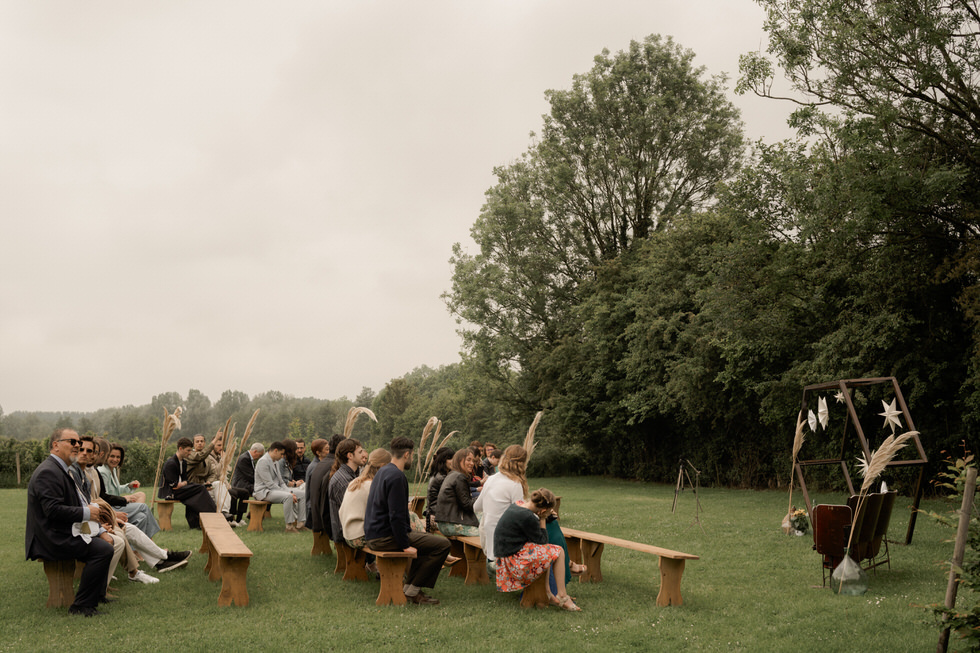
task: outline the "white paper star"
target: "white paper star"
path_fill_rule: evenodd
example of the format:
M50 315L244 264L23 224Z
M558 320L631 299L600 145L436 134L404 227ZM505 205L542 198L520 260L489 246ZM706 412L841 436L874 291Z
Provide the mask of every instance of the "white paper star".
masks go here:
M835 394L835 398L837 402L838 403L842 403L842 405L845 401L845 397L842 391L838 390L839 391Z
M811 431L816 432L818 424L818 420L817 417L812 410L808 410L808 423L810 427Z
M826 430L829 420L829 413L826 398L821 396L818 401L818 416L820 425Z
M903 413L897 409L896 405L897 399L894 397L890 404L882 400L882 404L885 411L878 414L884 417L885 421L883 427L890 425L892 433L894 434L896 426L901 428L902 424L899 416Z

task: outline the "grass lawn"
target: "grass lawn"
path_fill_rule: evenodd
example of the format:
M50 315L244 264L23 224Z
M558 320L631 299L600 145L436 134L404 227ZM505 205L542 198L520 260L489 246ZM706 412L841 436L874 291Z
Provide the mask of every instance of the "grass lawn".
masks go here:
M66 609L46 609L47 585L41 563L24 561L25 490L0 490L0 520L10 526L1 533L0 651L63 651L68 646L111 651L151 651L166 647L186 652L328 650L361 651L469 650L474 647L495 651L659 650L750 651L934 651L939 633L931 614L916 606L943 601L946 583L940 561L952 557L951 533L920 514L912 546L891 545L892 569L880 568L865 596L843 597L821 588L820 558L811 549L813 538L784 536L778 527L788 504L786 492L702 489L702 531L693 521L696 506L690 489L679 496L676 514L671 514L674 486L636 483L602 478L562 478L531 482L532 489L543 484L562 496L562 524L699 555L701 560L688 561L682 584L683 606L658 608L659 573L655 556L609 546L603 554L604 583L570 585L583 612L573 614L554 609L525 611L519 607L516 594L500 594L491 586L468 586L444 573L432 594L443 601L439 606L376 607L377 583L344 583L333 572L335 557L311 557L312 534L284 534L281 508L277 507L262 533L237 531L254 554L248 574L249 607L217 608L218 584L206 580L200 531L189 531L180 505L174 513L175 531L159 533L155 539L162 547L195 550L188 567L160 575L161 582L151 586L133 584L117 571L119 601L107 607L107 616L91 619L69 616ZM909 499L898 497L889 538L903 541L909 517ZM819 495L821 502L841 503L843 496ZM926 501L924 509L946 510L939 501Z

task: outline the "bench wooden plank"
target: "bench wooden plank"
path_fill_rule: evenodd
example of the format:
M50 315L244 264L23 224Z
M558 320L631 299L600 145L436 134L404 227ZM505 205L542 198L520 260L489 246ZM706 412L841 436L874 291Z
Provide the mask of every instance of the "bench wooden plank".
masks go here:
M586 565L588 570L580 576L580 582L602 582L601 559L605 544L613 545L652 554L658 556L661 581L657 601L658 606L682 605L683 601L680 587L686 560L699 560L699 556L604 535L562 527L562 531L565 536L571 558Z
M249 520L248 531L264 531L262 523L272 503L267 501L252 500L251 499L244 501L249 507Z
M202 549L207 549L208 559L205 569L211 581L221 579L222 584L218 599L218 605L224 607L232 605L247 606L249 602L246 579L247 569L253 554L232 529L227 520L219 513L203 513L200 515L202 534Z
M375 555L378 568L381 585L376 603L377 606L396 605L407 605L407 599L403 591L404 577L410 560L416 558L418 554L401 551L380 551L364 547L363 552Z
M43 566L49 585L49 595L46 605L48 607L69 607L74 601L75 595L73 582L76 570L76 560L43 560Z
M174 508L174 504L178 502L175 500L154 499L157 506L157 520L161 530L168 531L172 531L172 515Z
M334 542L338 553L338 563L335 573L338 573L342 567L343 573L342 580L348 581L350 580L365 581L369 580L365 566L366 562L366 558L364 549L355 549L351 547L345 542ZM343 560L343 565L341 565L341 557Z

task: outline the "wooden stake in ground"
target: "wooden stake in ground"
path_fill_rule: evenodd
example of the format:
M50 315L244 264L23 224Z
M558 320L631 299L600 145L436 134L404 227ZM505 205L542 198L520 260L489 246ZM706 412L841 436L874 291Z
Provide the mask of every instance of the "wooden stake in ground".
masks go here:
M965 549L969 533L969 525L972 513L978 470L974 467L967 469L967 475L961 507L952 563L945 600L945 606L949 611L955 608L959 574L956 570L962 568ZM937 648L937 653L946 653L949 639L949 630L947 626L941 633ZM948 616L944 614L943 621L947 620Z

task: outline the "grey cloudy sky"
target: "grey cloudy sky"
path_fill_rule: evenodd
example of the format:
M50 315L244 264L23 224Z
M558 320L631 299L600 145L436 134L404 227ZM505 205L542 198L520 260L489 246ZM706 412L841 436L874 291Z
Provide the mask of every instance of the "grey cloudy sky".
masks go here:
M762 10L750 0L453 0L306 2L88 2L42 1L0 3L0 406L5 410L86 410L149 402L154 394L198 388L215 401L225 389L335 398L374 388L423 364L434 367L458 360L460 340L439 294L450 288L452 243L475 249L468 232L494 179L491 170L520 156L547 109L544 90L569 87L573 74L587 72L603 47L615 52L652 33L671 35L713 74L727 72L733 86L739 54L765 47ZM785 138L788 106L733 94L751 139Z

